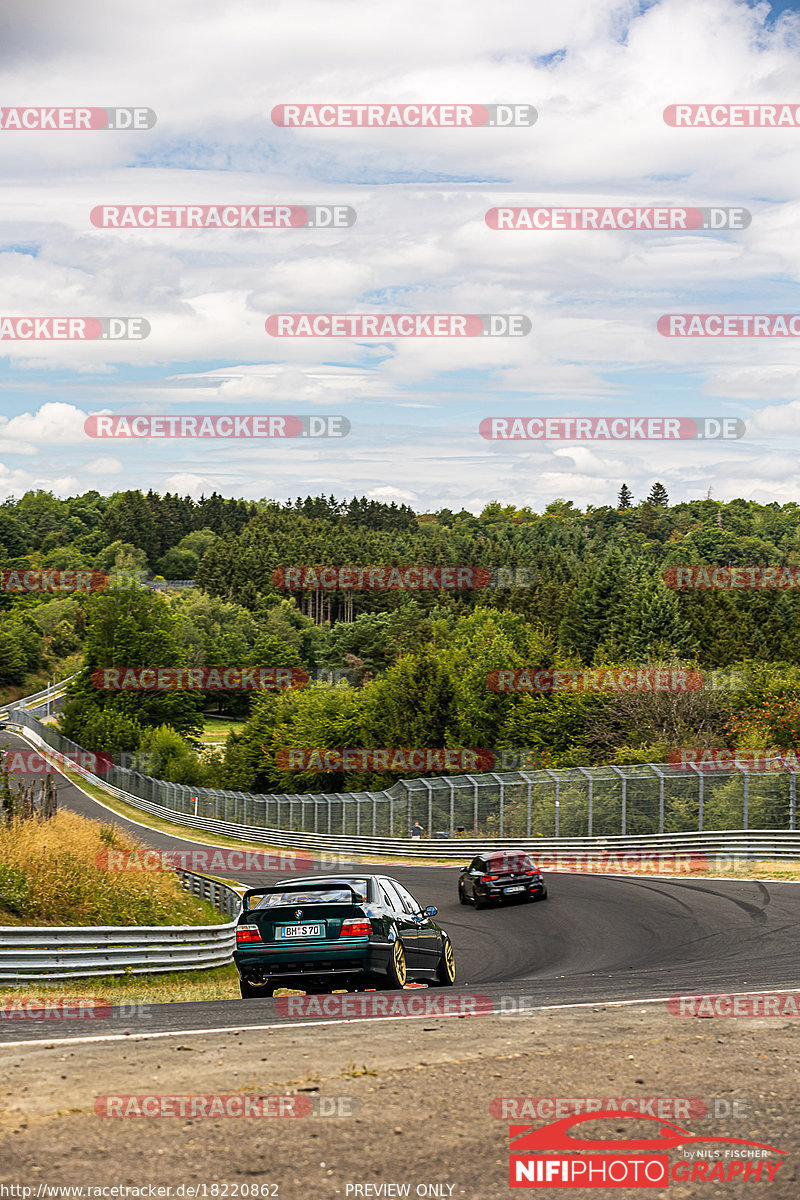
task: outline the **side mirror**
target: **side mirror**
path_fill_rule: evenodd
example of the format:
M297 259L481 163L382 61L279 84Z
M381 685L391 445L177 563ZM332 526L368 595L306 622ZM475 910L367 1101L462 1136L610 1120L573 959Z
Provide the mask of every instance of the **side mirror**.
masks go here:
M429 905L424 910L425 915L431 917L435 916L438 912L437 906Z

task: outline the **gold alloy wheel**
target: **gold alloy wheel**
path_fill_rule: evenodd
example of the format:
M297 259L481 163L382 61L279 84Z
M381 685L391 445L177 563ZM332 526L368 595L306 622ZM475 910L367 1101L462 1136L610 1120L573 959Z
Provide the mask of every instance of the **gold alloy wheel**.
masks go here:
M394 968L398 982L401 987L405 985L406 979L406 962L404 950L401 942L397 940L394 947L393 958Z
M444 953L444 962L448 978L451 982L455 980L455 962L452 944L449 939L445 942Z

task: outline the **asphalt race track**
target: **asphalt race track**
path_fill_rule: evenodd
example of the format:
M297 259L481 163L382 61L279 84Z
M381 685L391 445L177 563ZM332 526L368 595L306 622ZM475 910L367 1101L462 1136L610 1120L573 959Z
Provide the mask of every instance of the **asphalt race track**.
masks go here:
M435 904L457 952L458 985L449 994L467 991L490 996L499 1008L536 1007L657 999L672 995L794 988L798 983L798 945L800 926L800 884L752 881L674 880L550 873L547 877L549 898L546 902L511 904L479 911L458 904L455 867L358 864L356 870L394 875L424 904ZM298 1018L278 1018L272 999L150 1005L147 1023L120 1018L104 1023L106 1035L178 1032L298 1023ZM153 847L167 849L209 848L208 843L194 842L143 828L109 812L62 777L58 778L59 805L96 819L116 821ZM40 1039L44 1032L37 1022L2 1022L0 1042ZM86 1021L48 1022L47 1040L86 1036ZM1 745L28 746L19 739L5 733ZM270 877L239 879L253 887Z

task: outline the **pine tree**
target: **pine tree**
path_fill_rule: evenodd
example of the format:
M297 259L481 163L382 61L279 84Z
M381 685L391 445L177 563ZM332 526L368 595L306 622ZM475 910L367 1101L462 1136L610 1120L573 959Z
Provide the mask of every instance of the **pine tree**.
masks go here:
M688 627L682 616L679 598L658 576L654 578L641 575L629 595L625 620L624 639L627 651L635 661L644 662L654 658L664 659L684 656L688 651Z
M627 585L631 568L629 556L614 546L602 561L572 592L559 627L559 642L565 650L578 652L585 663L591 663L598 645L619 627L623 608L627 603Z
M669 506L669 498L666 490L662 483L657 481L653 485L646 501L653 506L665 508Z
M626 483L623 483L618 495L618 509L622 510L629 509L632 504L633 494Z

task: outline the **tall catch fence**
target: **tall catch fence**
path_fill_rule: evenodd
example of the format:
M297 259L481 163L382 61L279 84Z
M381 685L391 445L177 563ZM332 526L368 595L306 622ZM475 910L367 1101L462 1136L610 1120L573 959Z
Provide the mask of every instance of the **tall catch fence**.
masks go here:
M797 779L793 764L776 760L777 770L750 770L745 763L711 771L693 765L647 764L520 771L399 780L388 789L373 792L266 794L199 788L158 779L116 763L101 777L114 788L185 817L207 819L267 830L283 830L330 836L408 838L412 824L419 821L429 837L551 838L628 836L730 830L797 830ZM82 756L86 751L23 709L10 707L8 718L67 758Z

